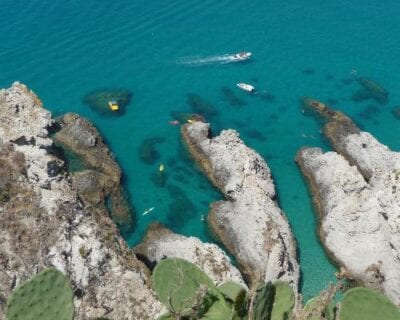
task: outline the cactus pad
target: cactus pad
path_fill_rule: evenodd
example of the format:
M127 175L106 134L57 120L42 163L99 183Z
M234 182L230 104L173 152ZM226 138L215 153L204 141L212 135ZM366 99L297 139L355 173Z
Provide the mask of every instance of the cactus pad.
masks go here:
M21 285L14 290L7 303L7 320L14 320L72 320L74 311L73 298L73 294L68 279L60 272L55 269L46 269Z
M165 304L173 314L185 315L192 310L193 306L199 303L199 293L202 291L207 291L212 295L223 298L216 288L212 281L203 271L193 264L182 259L173 258L163 260L157 264L152 274L154 288L161 302Z
M295 298L294 293L292 287L288 283L284 282L277 282L273 284L274 288L275 288L274 301L272 309L271 320L279 320L290 319L295 302Z
M253 320L261 320L270 319L272 307L274 299L274 288L270 282L259 286L256 291L255 296L253 304Z
M360 287L348 290L345 294L341 303L340 316L340 320L374 320L378 319L393 320L400 320L400 312L390 300L382 294L374 290Z

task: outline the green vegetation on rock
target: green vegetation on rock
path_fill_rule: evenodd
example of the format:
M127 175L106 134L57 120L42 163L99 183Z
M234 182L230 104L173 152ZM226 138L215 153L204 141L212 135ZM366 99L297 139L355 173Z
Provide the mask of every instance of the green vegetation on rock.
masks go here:
M252 307L253 317L254 320L261 320L270 319L271 315L272 308L274 300L274 286L269 282L259 286L256 291L255 296Z
M72 290L68 280L61 272L55 269L46 269L21 285L14 290L7 303L7 308L6 315L7 320L55 320L72 320L74 311L73 298Z
M334 304L332 301L327 304L325 303L327 303L324 299L319 296L309 299L303 309L305 314L304 319L305 320L319 320L323 319L330 320L334 320L335 318L334 308L335 308Z
M228 281L218 286L218 290L228 299L234 302L241 296L243 292L246 292L245 288L239 284L235 282L231 281Z
M201 270L193 264L182 259L173 258L162 260L156 267L153 272L153 280L154 288L159 298L169 309L171 313L183 316L191 314L194 308L198 308L207 295L216 296L220 295L210 278Z
M272 308L271 320L283 320L290 319L295 303L295 296L292 287L288 283L279 281L273 284L275 289L274 296L274 300Z
M345 294L341 303L340 320L391 320L400 320L400 312L390 300L382 294L371 289L358 287L348 290Z

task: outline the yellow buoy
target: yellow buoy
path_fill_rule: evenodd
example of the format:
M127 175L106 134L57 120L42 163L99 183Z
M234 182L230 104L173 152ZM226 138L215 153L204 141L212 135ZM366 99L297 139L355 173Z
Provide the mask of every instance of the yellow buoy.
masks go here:
M159 167L159 171L162 172L163 172L165 168L163 164L162 163Z

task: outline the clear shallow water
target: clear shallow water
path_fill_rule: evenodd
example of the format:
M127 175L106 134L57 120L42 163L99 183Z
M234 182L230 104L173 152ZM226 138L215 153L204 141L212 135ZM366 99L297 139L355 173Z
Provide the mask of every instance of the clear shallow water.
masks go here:
M120 0L113 3L105 1L39 1L3 0L0 15L1 36L0 47L0 87L7 87L16 79L28 84L41 98L46 106L56 115L71 111L78 112L93 121L107 140L125 174L125 183L136 212L136 229L125 238L133 245L139 242L150 222L161 221L177 232L211 240L200 217L207 214L209 202L223 198L201 174L187 155L180 141L179 128L168 125L171 110L191 111L187 101L187 93L196 93L216 107L219 114L210 119L215 133L224 128L236 128L243 140L265 158L273 171L281 204L289 219L298 242L303 276L302 290L306 298L316 294L333 278L335 269L327 260L316 236L314 215L306 186L293 160L297 151L304 145L328 147L320 135L320 125L312 118L304 117L299 108L299 97L313 96L322 100L336 99L335 107L348 113L364 128L394 149L400 150L400 125L390 112L393 106L400 105L400 66L397 62L400 52L399 1L351 1L339 0L334 2L289 0L217 1L178 0L173 2ZM89 90L122 87L133 91L133 98L124 117L101 117L80 101ZM357 83L349 81L353 68L360 74L376 80L390 91L390 103L381 107L372 101L354 104L349 97L358 89ZM156 146L160 156L153 165L144 164L137 155L143 139L162 137L166 140ZM243 64L221 64L213 58L244 50L253 52L253 61ZM260 90L267 90L275 99L248 95L235 89L236 82L250 82ZM165 187L157 187L152 180L161 162L166 165L167 183ZM229 87L246 105L239 107L231 106L221 87ZM141 216L149 207L156 207L149 215Z

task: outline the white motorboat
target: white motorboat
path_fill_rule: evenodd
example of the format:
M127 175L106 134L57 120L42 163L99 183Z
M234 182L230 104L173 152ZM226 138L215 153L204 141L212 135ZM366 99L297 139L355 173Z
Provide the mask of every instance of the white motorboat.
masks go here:
M252 54L251 52L241 52L237 53L232 56L235 61L241 61L248 60Z
M249 84L243 83L237 83L237 85L239 88L243 90L251 93L255 91L255 87Z

